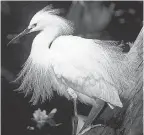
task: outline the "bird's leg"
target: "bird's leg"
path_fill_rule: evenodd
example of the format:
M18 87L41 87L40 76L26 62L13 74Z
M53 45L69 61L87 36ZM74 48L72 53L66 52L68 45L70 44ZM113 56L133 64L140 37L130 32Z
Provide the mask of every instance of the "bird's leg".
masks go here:
M105 104L105 102L99 99L97 99L96 98L95 103L92 108L88 116L88 117L85 122L82 128L79 133L83 133L81 132L86 129L86 128L90 126L93 121L99 114L103 108Z
M77 131L78 121L77 108L77 104L76 106L77 102L77 99L75 99L73 100L74 108L74 116L72 120L73 128L72 135L76 135Z
M74 107L74 116L72 120L72 124L73 128L72 131L72 135L76 135L77 131L78 121L77 108L77 95L74 91L73 89L69 88L68 91L69 94L72 98L73 103Z

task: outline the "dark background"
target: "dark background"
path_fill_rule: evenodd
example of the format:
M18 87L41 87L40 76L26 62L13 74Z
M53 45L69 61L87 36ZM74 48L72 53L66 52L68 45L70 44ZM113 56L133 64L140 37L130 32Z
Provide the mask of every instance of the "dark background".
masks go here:
M6 79L2 77L2 131L2 135L7 135L11 134L16 135L30 135L34 134L45 135L45 133L49 133L53 135L71 135L71 123L72 107L72 103L66 99L55 94L55 97L50 101L48 101L44 104L39 104L33 107L29 102L30 97L24 98L25 95L12 91L17 88L17 84L11 83ZM22 1L16 2L2 2L1 20L1 57L2 67L10 71L14 76L20 71L21 67L27 58L30 52L31 44L33 39L37 33L30 34L26 37L24 37L20 40L21 42L8 47L6 45L9 41L8 37L7 39L8 34L16 34L22 31L28 24L32 16L38 11L44 7L49 4L53 4L54 8L64 8L65 12L61 16L65 16L68 12L72 2L57 2L59 1L49 2L45 1L41 2L26 2ZM126 24L120 24L117 22L118 18L114 18L109 27L110 32L115 38L120 40L124 39L128 41L134 41L142 26L142 23L141 23L143 15L142 7L142 3L132 2L131 3L127 2L119 2L117 8L125 8L132 7L137 11L135 16L129 16L128 14L124 14L124 17L128 20ZM45 109L49 113L53 108L57 108L58 110L55 117L56 122L64 124L57 128L52 127L48 126L38 131L29 131L25 128L30 125L34 125L31 120L32 114L37 108ZM89 109L85 105L79 104L79 110L84 114L88 114Z

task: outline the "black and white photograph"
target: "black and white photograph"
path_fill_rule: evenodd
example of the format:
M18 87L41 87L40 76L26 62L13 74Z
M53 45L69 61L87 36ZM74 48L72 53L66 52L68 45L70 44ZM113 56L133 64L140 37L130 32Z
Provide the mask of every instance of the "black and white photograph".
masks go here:
M1 0L1 5L1 135L143 135L143 44L143 23L143 0L128 1L98 0L100 1L90 0L54 1L50 0L42 1L38 0L16 1Z

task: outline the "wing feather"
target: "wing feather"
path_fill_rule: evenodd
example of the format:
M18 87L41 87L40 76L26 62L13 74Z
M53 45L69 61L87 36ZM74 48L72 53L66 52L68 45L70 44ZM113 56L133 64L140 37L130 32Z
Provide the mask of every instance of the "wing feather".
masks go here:
M65 36L57 38L52 45L51 49L53 65L55 74L64 79L67 85L72 88L78 92L88 96L92 98L95 97L102 99L107 102L113 105L117 106L122 107L122 104L120 100L119 95L120 88L118 84L120 74L119 76L118 72L121 73L121 72L117 70L120 68L121 62L124 56L119 51L119 53L114 49L105 49L107 48L95 43L93 40L80 38L81 37L71 36Z

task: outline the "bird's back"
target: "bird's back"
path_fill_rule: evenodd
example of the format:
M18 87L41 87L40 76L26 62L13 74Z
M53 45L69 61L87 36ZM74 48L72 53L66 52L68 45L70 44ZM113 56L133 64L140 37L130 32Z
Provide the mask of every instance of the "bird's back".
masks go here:
M79 92L90 97L95 97L103 99L103 100L112 104L118 106L122 107L122 104L119 98L119 87L117 84L118 81L114 80L115 78L121 76L117 73L120 73L119 69L123 58L124 56L119 52L117 48L113 47L110 47L106 45L101 45L97 44L94 40L81 38L82 37L72 36L59 36L53 43L50 49L52 56L53 65L55 74L60 78L63 78L68 85L69 86L78 92Z

